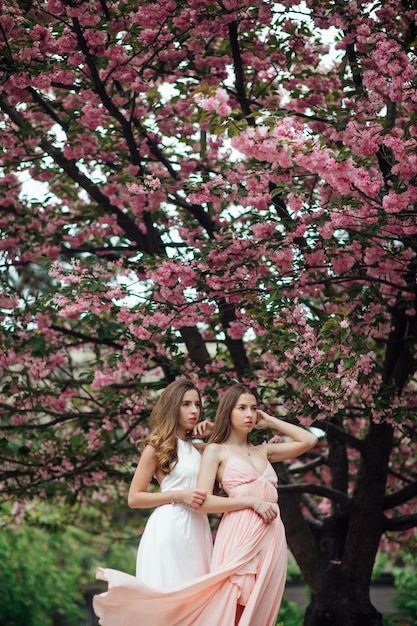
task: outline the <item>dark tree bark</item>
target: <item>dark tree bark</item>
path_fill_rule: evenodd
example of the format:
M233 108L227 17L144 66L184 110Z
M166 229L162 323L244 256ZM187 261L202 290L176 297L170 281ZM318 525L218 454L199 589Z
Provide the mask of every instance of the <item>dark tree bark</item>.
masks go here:
M311 591L311 600L305 612L304 626L382 626L382 616L371 603L370 591L371 576L381 536L385 528L384 515L384 502L390 452L392 447L393 428L389 425L370 423L368 434L362 445L360 467L354 492L347 507L341 499L330 516L311 522L300 510L301 496L283 488L280 492L280 508L286 531L288 544ZM282 485L292 483L287 468L278 465L276 469ZM336 483L339 488L343 486L340 476Z

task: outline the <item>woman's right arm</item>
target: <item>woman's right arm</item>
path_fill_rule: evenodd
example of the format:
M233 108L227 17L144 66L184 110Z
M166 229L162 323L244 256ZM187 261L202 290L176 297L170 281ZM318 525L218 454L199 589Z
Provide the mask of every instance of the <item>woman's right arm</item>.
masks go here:
M267 522L273 521L277 515L277 507L272 504L254 496L240 497L226 497L213 495L213 491L217 473L222 461L220 445L216 444L209 444L205 449L202 458L198 477L197 486L207 492L206 498L198 510L207 513L221 513L242 510L247 508L251 508Z
M206 495L204 491L200 489L186 489L161 492L162 491L148 492L148 486L157 469L155 453L155 449L152 445L147 445L142 454L132 479L128 495L128 504L130 508L154 508L162 505L180 503L194 509L198 509L204 500Z

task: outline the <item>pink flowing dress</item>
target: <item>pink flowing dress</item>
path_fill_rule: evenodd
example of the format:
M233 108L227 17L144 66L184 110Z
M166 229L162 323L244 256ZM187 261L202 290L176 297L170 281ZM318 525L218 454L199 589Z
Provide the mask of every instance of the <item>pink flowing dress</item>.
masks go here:
M287 548L284 528L279 513L274 522L267 524L251 508L240 511L225 513L219 525L215 541L210 573L191 581L162 589L152 589L133 576L115 570L98 568L97 577L108 582L108 591L94 597L93 605L101 626L234 626L237 603L243 605L244 609L238 626L275 626L285 584L287 565ZM277 502L277 476L268 462L265 469L260 475L248 461L230 455L223 476L223 487L229 497L255 496L271 502Z

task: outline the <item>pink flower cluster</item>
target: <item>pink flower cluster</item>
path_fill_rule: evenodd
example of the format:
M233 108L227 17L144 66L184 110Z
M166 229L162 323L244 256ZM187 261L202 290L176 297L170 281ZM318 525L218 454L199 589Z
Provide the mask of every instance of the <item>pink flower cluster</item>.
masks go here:
M232 113L232 109L229 103L229 97L227 92L224 88L218 87L215 90L213 95L207 95L202 92L199 92L194 95L194 99L199 106L206 111L216 113L222 117L227 117Z

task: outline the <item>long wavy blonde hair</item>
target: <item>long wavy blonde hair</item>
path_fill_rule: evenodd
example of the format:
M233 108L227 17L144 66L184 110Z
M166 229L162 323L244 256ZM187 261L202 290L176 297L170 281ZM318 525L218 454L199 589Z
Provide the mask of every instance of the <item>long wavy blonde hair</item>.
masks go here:
M200 391L192 381L187 379L178 379L171 383L165 388L151 412L150 419L151 432L143 443L151 445L155 448L155 456L158 469L167 474L173 469L178 461L176 431L180 413L181 404L185 393L190 390L196 391L199 397L201 408L199 417L201 418L202 412L202 400Z
M250 394L254 396L258 403L258 397L256 392L252 389L243 384L239 383L228 388L223 394L220 399L214 421L214 427L209 439L208 443L222 443L228 439L231 431L231 423L230 419L231 413L238 401L239 397L243 394Z

